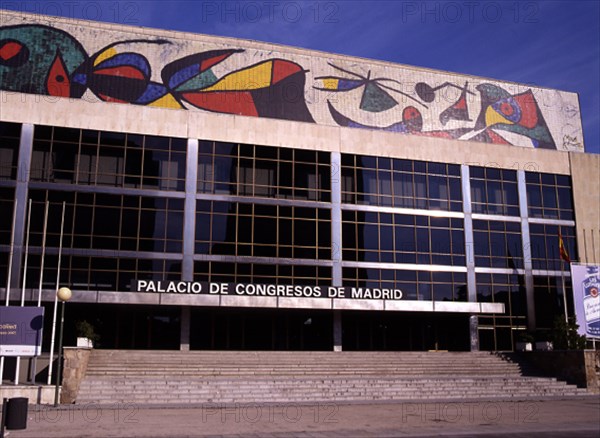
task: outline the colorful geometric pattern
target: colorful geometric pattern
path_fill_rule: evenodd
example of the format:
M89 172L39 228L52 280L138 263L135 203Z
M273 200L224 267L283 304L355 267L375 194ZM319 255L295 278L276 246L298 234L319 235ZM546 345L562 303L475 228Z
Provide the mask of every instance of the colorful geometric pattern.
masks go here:
M402 121L393 124L385 127L378 127L370 126L358 123L345 116L335 109L332 104L328 101L328 108L334 120L341 126L366 129L373 129L399 133L408 134L415 134L421 131L423 124L422 114L414 107L410 106L404 109L402 115Z
M207 82L198 88L178 89L173 93L178 99L189 103L195 107L215 112L261 117L278 118L310 122L314 122L304 100L305 72L301 66L291 61L280 59L271 59L231 73L212 83ZM289 90L303 90L294 96Z
M344 69L333 64L329 63L331 67L355 78L347 78L332 76L326 76L316 77L315 80L321 81L321 86L314 86L314 89L337 92L345 92L364 87L359 107L362 110L376 113L388 110L398 105L398 101L393 98L387 91L391 91L400 94L421 104L418 100L406 93L390 85L390 84L401 85L398 81L387 78L371 78L371 71L369 71L366 77L357 73Z
M55 96L80 98L88 89L102 101L183 109L188 105L213 112L314 122L304 99L305 71L299 64L283 59L270 59L230 73L219 79L214 73L212 68L234 54L244 52L240 49L215 50L190 55L165 65L161 71L162 82L153 81L151 63L139 51L172 44L166 40L127 40L113 43L90 56L76 40L63 31L41 25L20 25L0 28L0 89ZM294 96L288 92L292 89L300 90Z
M413 86L389 77L372 75L375 68L343 68L333 63L315 63L313 68L328 67L334 74L312 75L311 94L306 89L307 71L300 63L264 52L248 53L245 49L221 47L176 57L183 43L159 38L130 39L113 42L90 56L78 40L63 30L40 24L20 24L0 27L0 89L25 93L76 98L90 92L102 101L180 109L196 109L219 113L310 122L333 123L342 126L389 131L398 133L500 144L530 145L534 147L556 149L556 144L531 89L515 94L491 83L480 83L472 88L467 81L461 86L447 81L436 84L418 82ZM460 90L459 98L442 95L445 89ZM579 145L577 137L565 136L570 143ZM473 123L470 105L479 113ZM452 120L451 129L445 128ZM340 97L336 100L330 92Z
M77 40L64 31L50 27L35 25L21 25L17 26L8 26L0 28L0 89L35 94L55 96L65 96L66 90L70 90L70 80L73 73L87 58L85 50ZM69 93L70 97L81 97L81 94L73 95Z
M537 148L556 149L556 146L531 89L517 95L512 95L500 87L495 85L485 83L476 87L481 94L482 104L480 113L474 129L481 129L492 130L499 135L498 130L512 132L530 138L533 146Z
M467 102L467 98L468 82L466 82L460 96L456 102L452 105L440 113L439 119L442 125L446 125L449 120L472 121L469 117Z
M152 105L159 101L166 103L164 98L169 92L164 85L151 80L151 67L149 61L141 54L129 51L131 46L148 46L170 44L164 40L128 40L112 44L93 55L74 72L72 79L72 88L78 94L83 94L87 88L101 99L108 102L129 103L141 105ZM183 108L179 105L162 105L170 107Z

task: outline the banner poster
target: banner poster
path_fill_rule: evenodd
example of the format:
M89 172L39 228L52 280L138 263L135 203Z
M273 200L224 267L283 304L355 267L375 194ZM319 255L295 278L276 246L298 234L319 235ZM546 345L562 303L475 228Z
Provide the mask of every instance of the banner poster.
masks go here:
M37 356L41 353L44 307L0 306L0 356Z
M599 292L600 284L600 266L571 264L571 272L573 296L579 334L587 336L589 338L600 338L600 296Z

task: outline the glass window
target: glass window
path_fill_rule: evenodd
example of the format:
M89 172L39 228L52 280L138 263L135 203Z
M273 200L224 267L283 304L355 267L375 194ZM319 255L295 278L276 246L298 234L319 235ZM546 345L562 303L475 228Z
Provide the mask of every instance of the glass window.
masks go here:
M330 285L332 280L331 273L331 267L302 265L285 265L252 263L210 262L197 261L194 265L194 281L210 281L214 282L218 281L235 283L280 284L319 285Z
M492 168L488 168L472 166L470 169L470 179L472 203L472 209L474 213L491 214L496 215L515 216L519 216L519 205L517 185L517 175L515 171Z
M331 216L329 210L300 207L294 207L239 203L230 203L218 201L197 201L196 214L197 219L196 246L196 253L221 254L244 256L325 259L331 259ZM198 230L198 224L202 224L202 230Z
M572 196L571 182L569 177L565 175L559 175L530 172L526 172L527 198L530 216L542 218L566 220L574 220L574 210Z
M510 222L477 220L473 220L473 226L475 261L475 266L482 267L509 268L511 269L523 268L523 254L520 228L520 224Z
M4 122L0 122L0 180L16 180L18 161L19 147L21 131L21 124Z
M198 192L244 196L310 200L328 202L330 198L330 157L328 153L261 146L206 141L200 140L198 171Z
M53 182L135 188L183 191L185 182L185 139L180 139L111 132L52 127L36 126L34 132L31 180Z
M181 253L183 245L183 211L184 203L182 199L153 198L144 196L101 194L92 194L31 189L30 196L33 201L32 208L32 223L30 232L32 245L41 245L45 202L49 201L49 215L47 239L49 246L58 245L63 199L66 203L64 234L64 247L83 249L104 249L118 251L127 250L174 253Z
M0 210L6 213L1 215L0 216L0 241L5 243L10 242L12 231L12 214L14 207L14 188L0 188ZM39 220L41 221L39 217L32 215L32 221ZM41 217L43 218L43 213Z
M342 271L343 285L347 287L361 287L396 288L403 291L403 299L410 300L467 301L466 284L466 275L462 273L442 272L433 273L426 271L412 271L381 269L374 269L352 268L345 267Z
M563 292L562 281L560 277L550 277L534 276L534 293L535 309L536 325L538 329L552 329L554 326L554 321L556 317L564 318L564 300L565 296L572 297L572 291L570 278L565 279L565 289ZM568 300L568 308L572 309L572 300Z
M344 210L342 216L342 244L344 260L390 263L418 263L465 266L464 236L464 227L462 219L437 218L424 216L406 215Z
M532 261L532 265L533 269L549 270L560 270L562 268L568 270L566 264L562 262L560 255L559 244L560 237L561 235L570 260L578 260L575 229L574 227L540 224L530 224L530 230Z
M448 165L441 163L413 162L409 160L401 160L342 154L342 199L344 203L352 203L409 208L462 211L462 193L460 187L460 166Z

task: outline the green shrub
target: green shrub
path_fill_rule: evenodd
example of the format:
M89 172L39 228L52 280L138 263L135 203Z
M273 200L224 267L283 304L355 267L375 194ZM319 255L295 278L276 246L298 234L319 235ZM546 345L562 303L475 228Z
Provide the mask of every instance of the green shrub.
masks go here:
M573 317L568 318L568 324L565 320L563 316L556 316L554 320L553 327L551 335L553 343L554 349L559 350L582 350L586 348L586 337L578 334L579 325L576 323L576 319Z

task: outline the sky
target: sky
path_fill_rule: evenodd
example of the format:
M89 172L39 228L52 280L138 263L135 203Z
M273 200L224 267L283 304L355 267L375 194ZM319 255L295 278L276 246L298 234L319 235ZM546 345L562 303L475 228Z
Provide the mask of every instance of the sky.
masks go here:
M489 0L425 1L401 0L379 1L294 1L278 0L232 1L175 0L171 1L78 1L0 1L0 8L131 25L249 39L435 69L533 85L578 93L580 102L586 152L600 153L600 0L535 1L519 0Z

